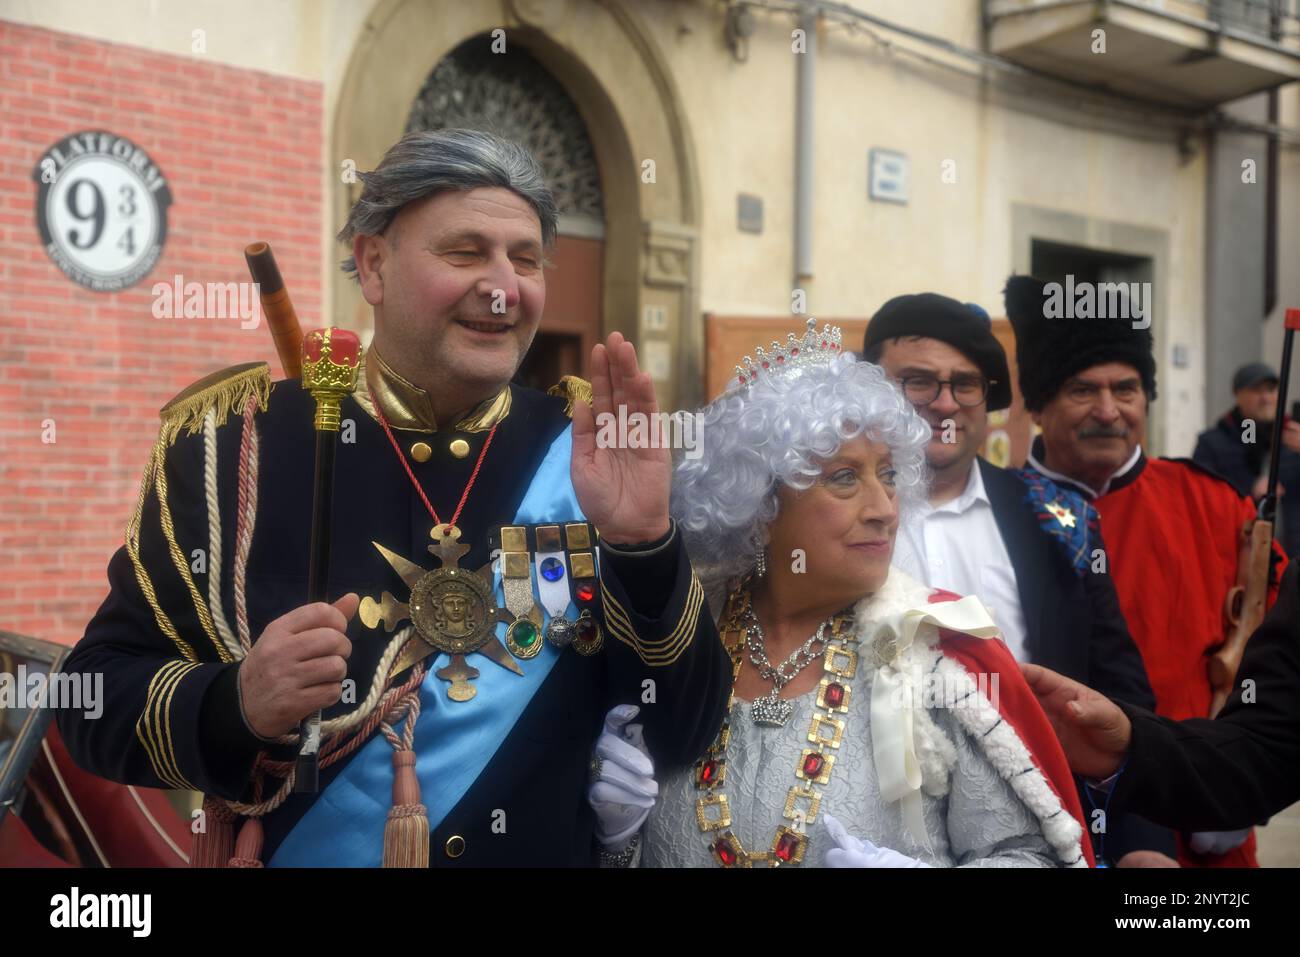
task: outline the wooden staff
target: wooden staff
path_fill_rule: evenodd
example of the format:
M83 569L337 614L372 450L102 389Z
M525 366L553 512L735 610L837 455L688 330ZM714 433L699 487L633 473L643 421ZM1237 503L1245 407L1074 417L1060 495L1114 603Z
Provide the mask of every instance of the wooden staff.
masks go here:
M301 374L303 335L300 324L269 243L259 240L246 246L244 253L251 275L259 287L261 306L271 332L284 373L287 378L298 378Z

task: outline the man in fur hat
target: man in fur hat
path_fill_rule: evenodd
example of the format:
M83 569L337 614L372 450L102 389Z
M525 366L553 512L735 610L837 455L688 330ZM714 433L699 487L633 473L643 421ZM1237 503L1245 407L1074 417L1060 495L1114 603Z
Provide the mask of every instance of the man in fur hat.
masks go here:
M1175 719L1209 716L1212 692L1206 669L1209 652L1225 639L1224 598L1236 582L1242 527L1255 517L1254 505L1223 479L1187 459L1147 458L1142 448L1150 401L1156 397L1155 365L1149 322L1133 320L1122 292L1103 316L1064 318L1051 306L1061 287L1029 277L1011 277L1005 291L1008 318L1016 332L1020 388L1028 411L1042 431L1030 450L1028 467L1084 495L1099 512L1106 549L1098 558L1106 563L1118 592L1124 616L1143 655L1160 714ZM1180 834L1180 860L1190 866L1257 866L1252 831Z

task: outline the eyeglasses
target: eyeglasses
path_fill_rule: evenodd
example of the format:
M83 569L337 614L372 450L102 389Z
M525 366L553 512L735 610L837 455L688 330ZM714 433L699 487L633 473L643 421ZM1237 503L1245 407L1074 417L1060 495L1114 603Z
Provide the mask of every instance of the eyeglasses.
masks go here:
M938 399L944 386L948 386L954 399L958 405L968 408L978 406L986 400L991 382L982 375L958 375L949 380L941 380L930 374L904 377L900 383L908 401L917 406L926 406Z

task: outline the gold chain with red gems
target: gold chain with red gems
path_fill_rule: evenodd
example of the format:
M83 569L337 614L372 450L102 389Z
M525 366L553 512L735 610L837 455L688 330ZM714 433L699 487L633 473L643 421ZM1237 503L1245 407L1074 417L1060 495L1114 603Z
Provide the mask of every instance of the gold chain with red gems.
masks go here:
M847 714L852 689L850 682L856 672L858 636L849 627L854 619L850 610L836 614L822 655L824 675L818 687L816 709L807 736L810 747L804 748L795 769L796 783L790 788L782 817L791 823L778 825L769 850L748 852L731 829L732 819L725 791L726 753L731 734L730 717L735 700L734 691L729 697L723 724L711 747L694 767L696 789L705 793L696 800L696 815L699 828L710 840L709 849L722 867L775 867L800 864L807 852L808 838L803 826L814 823L835 762L834 752L840 747L846 723L835 715ZM730 595L721 620L722 640L733 661L733 688L743 666L747 637L745 622L752 608L748 581Z

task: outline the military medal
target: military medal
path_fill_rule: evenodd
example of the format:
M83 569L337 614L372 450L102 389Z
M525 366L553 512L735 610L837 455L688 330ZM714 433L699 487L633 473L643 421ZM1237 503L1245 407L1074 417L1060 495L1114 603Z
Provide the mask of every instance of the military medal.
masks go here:
M577 621L572 623L573 635L572 644L575 650L583 655L595 655L603 645L603 635L594 612L598 609L598 591L595 558L588 527L585 523L565 525L567 546L572 550L570 565L572 574L570 585L573 600L580 611Z
M1046 509L1050 515L1052 515L1063 528L1073 528L1076 524L1076 519L1071 510L1054 501L1046 505Z
M506 526L501 529L501 563L502 585L507 608L514 617L507 629L506 644L512 654L521 659L531 659L539 653L542 647L541 616L533 597L531 571L526 536L526 529L520 526Z
M567 569L564 552L561 546L559 525L538 526L536 531L537 547L534 559L538 577L538 589L542 604L549 618L545 632L545 639L560 651L572 644L574 634L573 623L565 616L570 600Z
M603 646L603 633L590 609L584 609L573 626L574 630L573 648L580 654L587 656L596 654Z
M459 561L470 549L460 543L461 531L456 524L497 428L490 430L475 467L450 522L442 523L411 469L374 396L370 396L379 421L435 523L430 535L434 542L427 550L441 561L441 567L430 571L404 558L377 542L373 544L410 590L409 600L403 604L385 590L378 602L368 596L362 600L359 612L362 622L372 630L382 622L390 634L401 620L410 619L421 639L435 649L451 656L448 665L434 673L449 684L447 695L453 701L469 701L478 691L470 682L479 676L478 670L466 662L466 655L477 652L522 677L522 671L494 633L497 622L515 622L515 616L495 603L491 579L491 562L476 571L459 567ZM409 661L407 652L403 654L402 663Z

